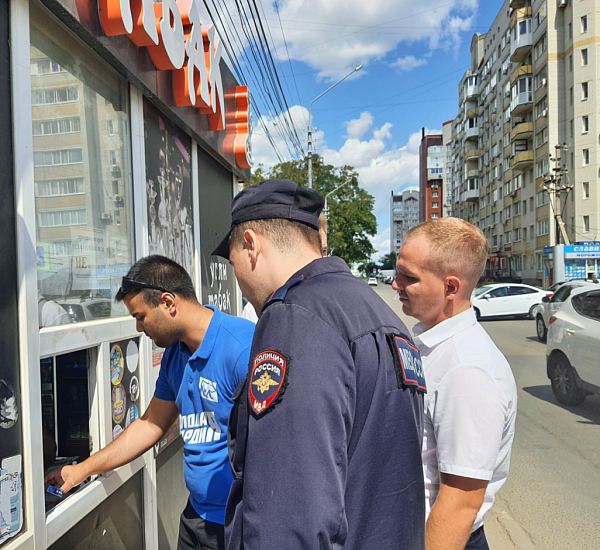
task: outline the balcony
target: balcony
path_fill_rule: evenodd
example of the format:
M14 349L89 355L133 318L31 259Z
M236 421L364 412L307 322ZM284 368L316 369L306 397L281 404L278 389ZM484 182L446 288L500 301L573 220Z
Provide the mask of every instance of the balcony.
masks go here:
M514 127L511 133L511 140L517 139L530 139L533 135L533 122L524 122L526 123L521 123Z
M524 151L515 154L511 159L511 168L518 169L522 170L533 164L534 155L533 151Z
M531 5L531 0L510 0L510 2L509 6L511 10L523 8Z
M531 71L531 66L520 67L513 77L511 79L512 84L511 89L511 116L523 115L525 113L531 110L533 106L533 95L532 76L527 76Z
M465 90L465 99L470 100L468 99L473 99L477 97L479 93L479 79L477 75L473 75L466 78L464 86Z
M482 155L482 151L478 149L471 149L473 150L466 151L464 157L466 161L478 160Z
M511 41L511 54L510 56L511 62L520 62L528 56L531 51L533 42L532 39L532 31L531 6L518 9L515 11L511 21L512 36Z
M467 202L471 202L479 200L480 196L480 192L479 189L470 189L464 192L464 200Z
M479 135L479 129L478 125L473 127L469 128L466 129L465 134L465 139L478 139Z
M439 172L437 172L437 169L428 169L427 174L428 181L429 180L439 180L443 179L443 173Z

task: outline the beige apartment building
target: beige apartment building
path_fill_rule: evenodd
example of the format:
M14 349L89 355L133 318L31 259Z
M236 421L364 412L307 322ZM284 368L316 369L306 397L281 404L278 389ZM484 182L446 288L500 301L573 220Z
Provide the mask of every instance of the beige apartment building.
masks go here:
M597 189L600 128L595 121L600 97L597 91L597 50L600 0L506 0L486 35L474 35L471 45L471 69L466 72L459 84L459 112L444 143L448 151L448 191L452 205L452 214L478 225L488 237L491 251L485 274L490 278L519 278L526 282L541 284L543 276L543 248L565 239L557 229L555 214L561 214L566 235L571 244L598 239L600 199ZM562 169L560 184L565 188L559 194L546 191L548 177L559 173L554 170L560 165Z

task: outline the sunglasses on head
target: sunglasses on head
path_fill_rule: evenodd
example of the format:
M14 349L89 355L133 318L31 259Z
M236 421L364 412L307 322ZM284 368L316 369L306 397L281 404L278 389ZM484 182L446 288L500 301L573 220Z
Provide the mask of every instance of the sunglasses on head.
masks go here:
M117 294L117 295L122 297L129 292L133 290L151 289L160 291L166 293L172 294L172 291L166 289L161 287L147 284L142 282L136 281L126 277L122 277L122 284Z

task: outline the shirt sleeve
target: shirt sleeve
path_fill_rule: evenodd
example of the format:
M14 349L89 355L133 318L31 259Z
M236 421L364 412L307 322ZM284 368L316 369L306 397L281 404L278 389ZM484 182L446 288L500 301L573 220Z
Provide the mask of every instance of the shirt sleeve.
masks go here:
M233 391L246 379L248 373L248 369L251 349L249 345L243 349L236 362L234 373L234 382Z
M245 549L250 550L269 548L301 548L305 550L331 548L334 542L344 543L346 519L344 501L347 472L347 446L352 423L355 388L353 359L348 345L334 329L307 310L295 304L276 304L267 309L258 324L251 355L249 387L256 383L253 391L260 397L260 380L264 373L254 374L255 358L271 351L287 358L287 386L279 402L257 415L248 399L249 417L244 478L243 531ZM342 540L337 539L342 530Z
M439 472L481 480L491 480L500 450L507 411L507 401L500 387L488 373L479 367L460 366L447 373L440 382L436 391L434 409L431 415L436 441Z
M170 383L168 373L169 365L169 361L171 354L171 350L166 349L161 360L159 375L156 384L154 396L161 400L170 401L176 401L176 395Z

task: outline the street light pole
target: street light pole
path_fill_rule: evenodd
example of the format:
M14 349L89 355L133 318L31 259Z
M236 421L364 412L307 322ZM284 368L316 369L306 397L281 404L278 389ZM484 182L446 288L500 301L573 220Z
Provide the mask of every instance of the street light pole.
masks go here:
M328 92L343 81L354 73L362 69L363 65L361 64L354 69L349 73L334 84L318 96L310 103L309 110L308 143L307 141L308 157L308 187L312 189L313 185L312 155L312 107L313 103L319 99Z
M553 211L555 223L555 244L561 244L561 233L563 238L564 244L569 244L569 240L566 232L564 228L564 222L562 218L562 211L565 205L561 205L561 194L569 195L573 188L573 184L562 184L562 175L569 173L566 168L561 167L561 159L557 153L561 150L567 151L567 145L555 145L556 153L555 159L549 159L555 162L556 166L552 169L555 174L547 174L544 179L543 190L547 191L550 197L550 203Z
M329 220L328 198L329 196L333 194L337 191L342 187L348 184L352 180L348 180L342 184L337 187L333 190L325 195L324 202L324 209L323 209L326 219Z

